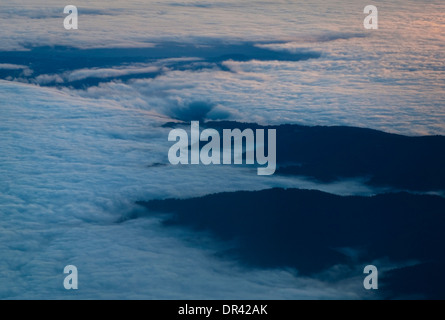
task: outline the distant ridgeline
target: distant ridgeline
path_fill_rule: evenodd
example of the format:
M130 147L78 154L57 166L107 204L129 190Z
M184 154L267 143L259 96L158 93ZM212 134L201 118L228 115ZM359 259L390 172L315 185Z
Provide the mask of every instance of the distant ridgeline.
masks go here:
M215 194L197 198L180 200L176 199L158 200L137 203L148 209L147 213L139 214L168 213L164 221L165 226L183 226L196 231L208 231L220 240L229 240L233 248L224 255L234 258L247 266L269 268L292 267L304 275L321 277L323 281L334 281L361 275L359 268L376 260L379 267L391 267L391 271L383 272L380 280L381 288L375 297L390 298L412 297L417 298L445 298L445 278L443 274L445 267L445 198L431 195L420 195L405 193L390 193L371 197L355 196L338 196L314 190L282 189L270 189L261 191L248 192L244 191ZM349 266L342 271L323 278L322 272L338 265ZM402 267L393 267L399 263Z
M329 127L317 126L311 127L296 125L262 126L256 124L225 121L201 123L202 128L208 127L218 130L238 128L242 130L247 128L254 129L276 129L277 174L306 176L322 182L331 182L347 178L366 178L368 186L389 187L412 191L438 191L445 190L445 136L434 136L412 137L386 133L370 129L350 127ZM182 126L174 123L169 123L164 126L178 127Z
M249 266L268 268L295 268L300 274L318 277L324 281L337 281L359 275L364 265L380 261L379 265L393 268L382 273L380 281L382 287L370 298L436 298L445 299L445 198L435 195L422 195L396 191L402 189L416 191L445 190L445 136L409 137L385 133L373 130L347 127L308 127L293 125L270 127L230 122L209 122L207 126L219 130L230 128L276 128L278 174L307 176L322 181L333 181L343 178L368 177L368 185L388 187L388 193L372 196L338 196L314 190L284 189L273 189L251 192L244 191L216 194L190 199L172 199L137 202L148 210L137 214L131 218L165 212L164 226L182 226L197 231L207 231L220 240L230 240L231 249L223 254ZM331 268L341 264L347 269L337 269L335 276Z

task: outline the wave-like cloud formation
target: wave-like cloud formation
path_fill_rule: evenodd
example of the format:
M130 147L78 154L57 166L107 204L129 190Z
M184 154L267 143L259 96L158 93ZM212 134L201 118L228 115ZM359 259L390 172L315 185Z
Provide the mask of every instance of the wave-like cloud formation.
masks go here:
M443 5L442 1L429 1L424 5L399 0L385 5L380 31L372 33L362 30L363 8L349 5L348 1L274 2L230 0L218 3L185 1L183 6L171 1L78 1L80 16L79 30L65 31L62 23L64 16L58 0L34 1L25 7L21 0L0 3L1 46L0 85L0 182L0 256L0 298L68 298L61 285L64 265L76 264L83 279L83 288L73 298L271 298L357 298L361 283L360 279L328 286L320 279L296 276L294 271L246 269L237 264L214 257L215 248L223 250L226 244L213 244L204 235L193 243L185 241L196 236L186 231L162 229L158 217L121 222L141 210L133 202L140 200L195 197L215 192L295 187L317 189L338 194L371 194L376 191L357 180L323 183L276 175L268 178L258 177L247 167L175 167L167 165L167 128L161 126L167 121L225 119L268 124L296 123L312 125L351 125L407 134L445 134L443 64L444 58Z
M319 44L312 44L312 49L288 46L283 52L283 43L258 44L248 43L225 44L214 40L207 43L204 50L198 44L164 43L153 44L151 48L78 50L69 48L35 48L28 52L0 52L0 56L10 69L0 70L0 78L49 86L67 87L76 96L99 99L106 98L113 99L125 107L153 110L167 116L182 119L174 114L195 103L202 102L214 106L207 119L212 120L226 119L265 123L297 123L311 125L346 125L371 128L402 134L445 134L445 115L442 106L443 97L442 82L436 80L441 64L433 61L429 72L415 73L401 69L396 65L378 66L375 72L364 78L360 72L371 66L372 60L361 61L324 55ZM363 44L368 39L360 38L342 40L353 45ZM28 68L11 70L11 65L18 65L25 62ZM424 69L420 63L411 68ZM51 61L55 54L58 58L56 62ZM335 50L341 49L334 44ZM109 58L102 59L103 54Z
M308 181L277 176L269 178L258 177L253 169L233 167L176 167L168 165L167 154L169 146L167 139L169 129L161 126L168 119L150 111L122 107L120 103L105 99L87 99L61 92L52 88L0 81L2 120L0 124L0 203L2 207L0 214L0 268L0 298L271 298L332 298L336 297L357 298L357 291L336 287L326 287L323 281L295 276L294 272L279 270L247 270L233 262L227 262L213 256L215 246L205 237L200 237L194 245L184 240L196 237L192 233L179 231L165 232L156 217L136 222L129 221L118 223L123 216L132 216L138 209L135 200L198 196L213 192L268 189L275 186L309 188L321 188L329 192L369 194L373 192L356 182L319 185ZM78 267L82 281L78 293L72 295L63 290L63 267L71 263Z

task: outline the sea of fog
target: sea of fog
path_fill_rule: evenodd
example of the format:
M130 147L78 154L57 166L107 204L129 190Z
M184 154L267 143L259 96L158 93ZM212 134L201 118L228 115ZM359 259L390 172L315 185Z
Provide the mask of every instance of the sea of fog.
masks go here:
M380 30L363 30L363 7L353 1L242 1L96 1L77 0L80 15L79 30L67 32L63 27L63 11L58 1L10 1L0 4L0 51L27 50L37 46L75 47L79 50L102 48L106 58L107 49L151 47L168 40L198 47L228 43L247 43L276 52L316 52L313 58L297 61L229 59L213 64L198 57L173 57L196 61L184 68L171 68L171 56L141 63L116 62L106 66L75 67L56 73L49 66L38 74L33 65L0 61L0 71L12 74L0 82L0 299L31 298L225 298L360 298L361 280L353 277L340 283L327 283L321 279L301 277L296 270L252 269L218 255L228 244L216 243L209 236L175 228L164 229L158 216L134 220L121 219L139 210L136 201L174 197L183 198L224 191L257 190L275 187L294 187L321 190L342 195L358 194L369 195L378 192L363 185L359 179L328 184L322 184L300 178L256 176L256 169L233 166L199 166L177 167L168 164L168 128L161 125L193 114L192 106L197 102L210 106L199 117L211 120L231 120L269 124L294 123L309 125L349 125L408 135L445 134L445 55L445 35L444 4L440 1L395 1L379 4ZM79 268L79 290L74 292L63 289L63 268L71 263ZM156 77L132 76L160 70ZM86 82L84 86L69 86L72 79ZM101 79L99 84L87 82L92 79Z

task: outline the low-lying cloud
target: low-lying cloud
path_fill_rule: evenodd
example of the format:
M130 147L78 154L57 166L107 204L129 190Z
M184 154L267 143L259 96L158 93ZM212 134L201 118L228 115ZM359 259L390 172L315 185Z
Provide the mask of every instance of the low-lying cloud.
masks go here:
M297 276L293 271L279 270L256 270L246 269L236 263L215 257L215 244L201 236L199 244L190 244L184 239L194 239L194 234L178 230L164 231L156 217L145 219L136 223L131 221L118 223L119 219L138 210L135 200L198 196L213 192L268 189L274 186L291 187L317 187L316 183L276 176L269 179L256 176L250 168L225 167L181 167L152 165L167 162L169 144L166 138L170 129L161 127L166 120L147 110L123 107L120 103L112 100L83 98L51 88L0 81L2 120L0 124L0 177L1 224L0 228L1 278L0 297L5 299L26 298L166 298L269 298L358 298L356 291L327 286L323 281ZM71 296L63 288L63 267L69 264L77 265L82 280L79 291ZM340 192L360 191L345 182ZM324 188L333 191L340 186L327 183ZM372 193L363 186L361 192Z
M0 134L0 221L0 298L6 298L261 298L360 298L361 283L359 279L333 284L322 278L301 277L293 271L280 269L260 270L247 268L214 255L226 247L188 231L162 229L158 217L118 223L121 218L135 213L137 200L195 197L223 191L260 190L276 187L316 189L338 194L373 194L377 191L355 179L330 183L319 183L297 177L257 177L250 168L221 166L178 167L167 165L168 135L169 128L161 127L165 122L183 120L226 119L267 124L350 125L406 134L445 134L443 64L444 58L443 5L442 1L429 1L425 6L400 0L385 4L386 17L377 33L363 31L363 8L342 1L278 2L228 0L225 4L190 1L178 6L172 1L108 1L95 2L79 0L80 30L69 32L63 28L63 8L58 0L33 1L32 6L23 6L23 1L13 0L0 4L1 51L0 80L1 109ZM82 278L81 291L69 296L62 287L63 269L68 263L77 265Z

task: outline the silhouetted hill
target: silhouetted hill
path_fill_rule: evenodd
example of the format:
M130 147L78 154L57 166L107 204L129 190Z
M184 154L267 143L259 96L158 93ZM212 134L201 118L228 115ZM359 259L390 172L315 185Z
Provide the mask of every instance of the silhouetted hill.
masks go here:
M209 231L219 239L228 240L236 240L237 245L231 255L249 265L264 267L292 267L307 275L318 273L337 264L357 265L370 263L378 259L388 259L393 262L419 261L436 264L445 262L445 232L445 199L437 196L417 195L406 193L383 194L371 197L350 196L346 197L332 195L318 191L291 189L272 189L258 192L239 192L215 194L199 198L180 200L174 199L139 202L151 212L171 213L165 221L166 225L176 225L188 227L198 231ZM399 279L388 275L388 284L393 283L391 290L398 294ZM445 298L445 289L434 287L429 294ZM348 256L339 248L351 248L359 251L359 256ZM427 294L420 290L424 285L421 280L416 280L419 285L417 294ZM423 273L415 274L420 279L427 279ZM435 286L435 282L428 285Z
M386 133L370 129L350 127L329 127L317 126L311 127L296 125L262 126L255 124L224 121L202 123L202 128L207 127L214 128L218 130L237 128L275 128L277 132L277 156L278 168L275 174L307 176L320 181L329 182L344 178L364 177L368 179L368 184L372 186L387 187L417 191L428 191L445 190L445 136L434 136L412 137Z
M388 299L438 299L442 300L445 299L445 275L444 277L445 264L443 261L439 262L429 262L407 267L395 269L383 274L383 277L381 281L383 284L382 289L385 293L384 297Z

